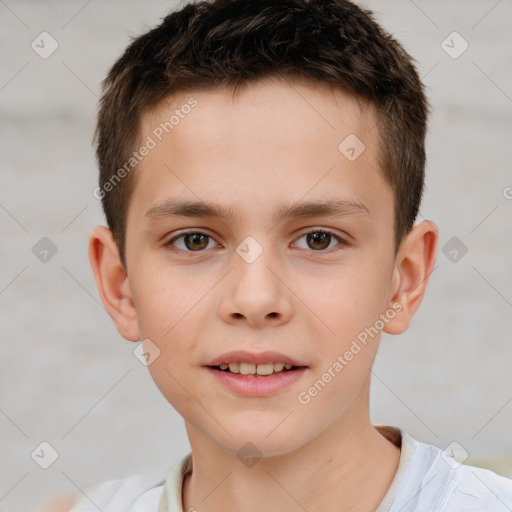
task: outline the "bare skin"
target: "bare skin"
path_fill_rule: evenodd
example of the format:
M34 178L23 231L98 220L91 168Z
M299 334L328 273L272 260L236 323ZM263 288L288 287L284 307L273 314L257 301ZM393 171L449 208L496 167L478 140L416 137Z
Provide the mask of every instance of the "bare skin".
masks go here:
M43 512L68 512L76 503L75 496L71 495L60 495L52 498L45 504L43 508Z
M400 450L375 429L369 415L370 371L379 345L380 331L306 404L298 400L351 345L361 331L374 325L390 335L404 332L421 301L434 264L438 238L436 225L427 221L415 225L394 254L394 199L392 189L379 171L377 130L373 110L345 93L296 82L265 81L251 86L234 99L223 90L177 94L142 116L140 145L192 95L198 105L152 148L138 166L127 218L126 270L108 228L96 227L90 237L90 257L101 297L122 336L133 342L148 338L160 354L148 368L160 391L183 417L192 449L193 471L183 488L183 508L201 512L278 510L318 512L327 510L373 512L387 492L398 467ZM244 397L220 385L206 366L209 361L233 349L257 353L275 351L300 361L307 368L298 380L268 397ZM341 215L294 216L275 222L274 213L279 206L309 201L321 204L329 200L344 201ZM222 219L205 216L172 216L169 210L170 200L206 201L232 210L233 216ZM366 146L353 162L337 148L352 133ZM249 264L236 250L247 237L253 237L263 252ZM249 468L236 454L248 441L258 448L262 458ZM329 229L324 247L307 234ZM376 321L396 304L401 308L381 326ZM206 235L193 241L182 236L184 231Z

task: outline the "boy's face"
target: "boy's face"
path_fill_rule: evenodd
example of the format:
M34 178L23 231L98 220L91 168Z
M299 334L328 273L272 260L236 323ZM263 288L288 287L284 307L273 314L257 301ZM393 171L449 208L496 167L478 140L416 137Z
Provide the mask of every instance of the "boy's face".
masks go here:
M128 213L126 239L127 280L124 288L133 300L133 313L125 316L124 336L130 339L150 339L150 353L155 345L161 353L148 367L159 389L185 420L190 436L236 452L249 440L267 455L289 452L336 428L348 433L368 420L368 391L370 371L378 346L382 315L387 318L384 329L392 333L393 304L398 286L394 247L394 196L379 170L376 120L372 111L345 93L302 84L267 81L250 86L233 101L230 93L219 90L179 94L143 116L139 145L143 145L149 136L157 143L139 164ZM230 351L277 352L270 362L279 363L286 357L303 366L287 383L282 377L237 376L233 387L223 381L224 373L207 367L213 360ZM224 219L198 215L171 215L173 201L204 201L233 214ZM322 204L337 201L339 213L279 218L281 210L307 202ZM158 128L193 96L198 104L158 141ZM272 384L259 394L252 385L255 379L272 379ZM319 392L307 391L320 379ZM178 237L187 231L198 235ZM234 358L233 362L243 362L244 356Z

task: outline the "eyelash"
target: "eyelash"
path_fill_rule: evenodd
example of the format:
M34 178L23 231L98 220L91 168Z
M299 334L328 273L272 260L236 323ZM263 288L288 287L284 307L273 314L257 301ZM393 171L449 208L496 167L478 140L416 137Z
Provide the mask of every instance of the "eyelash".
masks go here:
M164 245L170 248L171 251L178 253L186 253L191 254L205 252L206 249L195 251L179 249L173 246L174 242L187 235L196 234L204 235L212 240L214 238L207 233L199 230L191 230L182 232L172 238L167 242ZM297 239L298 240L309 234L318 233L330 235L339 242L337 247L326 250L318 250L316 251L311 249L311 252L320 253L328 253L340 250L340 246L345 246L349 244L346 241L332 231L324 228L325 229L314 229L300 235Z

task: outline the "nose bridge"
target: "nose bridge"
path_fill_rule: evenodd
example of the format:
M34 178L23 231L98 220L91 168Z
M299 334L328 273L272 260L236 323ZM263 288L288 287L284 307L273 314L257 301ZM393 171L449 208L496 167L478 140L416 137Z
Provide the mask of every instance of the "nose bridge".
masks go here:
M253 237L249 236L240 243L236 250L236 257L234 257L236 269L236 280L235 287L245 293L249 292L255 299L261 299L265 296L269 297L275 295L277 291L276 286L276 278L270 268L278 266L276 255L267 242L264 247Z
M239 244L233 257L234 270L231 274L228 289L225 294L222 312L230 318L238 318L243 315L250 324L256 324L277 317L284 321L290 315L291 309L288 290L279 277L282 267L276 253L270 247L265 247L252 237L248 237Z

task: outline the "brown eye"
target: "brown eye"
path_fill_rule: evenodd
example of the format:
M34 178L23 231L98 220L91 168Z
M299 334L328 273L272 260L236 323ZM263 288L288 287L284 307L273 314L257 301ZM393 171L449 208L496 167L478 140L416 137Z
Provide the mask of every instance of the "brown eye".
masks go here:
M307 242L310 247L314 249L322 250L327 248L330 244L331 239L331 235L327 233L323 232L316 232L307 234Z
M298 238L300 239L298 240L305 239L306 243L298 247L305 249L311 249L317 252L331 252L327 250L333 241L335 239L338 243L334 247L347 245L345 241L331 231L318 229L307 233Z
M200 252L207 248L209 243L213 239L210 235L200 232L191 231L189 232L181 233L167 242L166 245L176 252Z
M200 250L205 248L208 244L208 236L201 233L193 233L191 234L186 234L184 237L184 242L186 247L191 250Z

